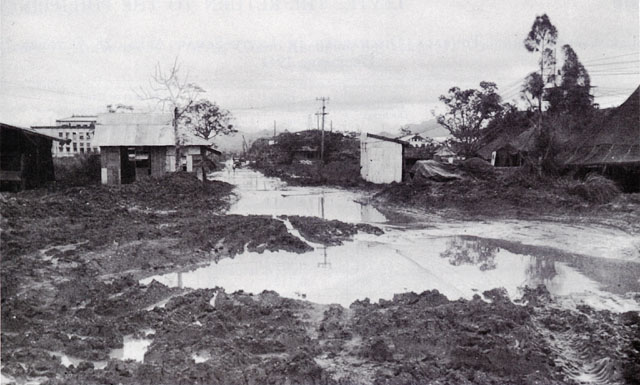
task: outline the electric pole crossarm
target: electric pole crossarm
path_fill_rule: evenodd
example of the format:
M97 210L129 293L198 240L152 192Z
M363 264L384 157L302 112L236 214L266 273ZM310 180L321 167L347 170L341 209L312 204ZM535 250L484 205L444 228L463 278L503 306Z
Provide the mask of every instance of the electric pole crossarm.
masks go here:
M326 104L329 100L329 98L327 97L319 97L315 99L318 101L322 101L322 111L320 114L322 117L322 126L321 124L322 129L321 134L321 155L320 153L321 162L324 162L324 128L325 116L329 113L325 112L326 108Z

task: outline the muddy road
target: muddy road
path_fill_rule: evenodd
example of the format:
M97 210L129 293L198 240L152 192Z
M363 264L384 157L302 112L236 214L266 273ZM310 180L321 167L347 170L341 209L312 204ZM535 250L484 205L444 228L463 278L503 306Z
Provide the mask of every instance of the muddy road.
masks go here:
M637 383L640 379L640 257L638 235L614 227L518 219L463 221L411 213L390 213L369 203L369 197L359 192L317 187L293 187L246 169L212 175L216 182L205 189L187 177L117 189L72 190L54 198L44 193L2 197L2 383L89 384L115 383L130 384L512 384ZM167 193L184 198L168 200Z

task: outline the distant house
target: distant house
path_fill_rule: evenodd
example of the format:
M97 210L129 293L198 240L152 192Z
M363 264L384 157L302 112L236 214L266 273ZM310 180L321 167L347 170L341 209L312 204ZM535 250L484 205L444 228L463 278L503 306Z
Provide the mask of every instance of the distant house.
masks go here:
M477 151L477 155L481 158L489 162L496 167L518 167L523 165L528 154L533 151L535 144L535 127L532 126L516 135L504 135L500 136L483 146Z
M453 164L455 160L461 160L465 158L458 155L457 151L447 144L445 144L438 149L434 154L433 159L445 163Z
M364 180L374 183L384 183L401 182L403 177L404 165L403 152L408 143L400 140L367 133L362 133L360 142L361 158L360 162L361 168L361 175Z
M54 157L66 157L73 156L77 154L99 152L98 148L91 146L91 138L93 137L97 116L93 115L74 115L70 117L56 120L56 125L52 126L32 126L31 128L38 132L52 136L56 136L60 139L65 139L65 142L61 141L56 142L52 149L52 153Z
M425 137L419 134L410 134L412 135L408 135L398 138L400 140L409 143L410 146L415 147L422 147L433 143L433 140L431 138Z
M51 149L53 142L67 144L68 140L48 135L29 129L0 123L0 183L3 190L8 189L14 190L40 187L55 180L52 153Z
M624 103L608 113L589 127L584 134L571 143L565 163L571 167L585 171L598 171L619 182L625 191L634 192L640 191L640 88L639 86Z
M100 148L101 154L101 178L103 184L111 184L130 183L140 178L161 176L167 172L176 171L175 146L175 139L172 113L110 113L98 115L95 132L92 144ZM180 166L186 171L196 173L199 178L204 178L204 164L206 153L222 154L212 148L206 140L190 135L186 135L182 138Z

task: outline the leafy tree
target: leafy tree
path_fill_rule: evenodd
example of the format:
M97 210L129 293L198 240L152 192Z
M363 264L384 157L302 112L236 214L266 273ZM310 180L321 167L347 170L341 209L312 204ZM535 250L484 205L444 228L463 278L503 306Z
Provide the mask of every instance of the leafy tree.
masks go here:
M554 49L556 42L558 33L556 27L552 25L549 18L545 13L541 16L537 16L530 31L524 41L525 48L530 52L540 52L539 62L540 72L540 79L542 80L543 86L547 84L555 81L555 75L551 70L555 64L555 58ZM538 112L542 113L543 92L537 95L538 103Z
M531 72L525 79L521 89L521 98L529 104L529 108L531 111L534 107L534 101L538 99L538 110L541 111L541 102L543 98L545 84L541 75L536 72Z
M577 55L570 45L564 45L562 49L564 57L564 63L561 70L561 83L559 87L559 94L562 98L558 107L562 111L570 113L574 115L581 115L590 112L593 107L593 98L590 92L590 76L585 68L579 60Z
M228 135L238 132L231 123L232 115L228 110L222 109L214 102L203 99L193 103L188 106L179 120L196 135L204 139L208 140L218 135Z
M446 112L436 116L438 123L447 128L459 144L462 154L468 156L475 155L479 147L479 140L481 136L481 131L490 120L502 111L501 99L497 92L497 87L495 83L482 81L480 84L480 90L476 89L472 89L462 90L457 87L452 87L449 91L447 95L441 95L438 99L445 104Z

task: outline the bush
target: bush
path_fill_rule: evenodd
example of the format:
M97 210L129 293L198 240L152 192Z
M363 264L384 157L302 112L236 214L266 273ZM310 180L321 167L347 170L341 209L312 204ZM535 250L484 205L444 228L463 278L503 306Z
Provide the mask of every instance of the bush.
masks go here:
M54 158L54 166L56 181L58 185L67 186L82 186L96 184L100 183L101 177L100 155L96 154L78 154L72 157Z
M578 181L572 184L570 182L566 187L566 191L570 194L579 196L585 200L592 203L606 203L610 201L620 194L620 190L614 182L599 174L593 173L589 173L583 181Z

